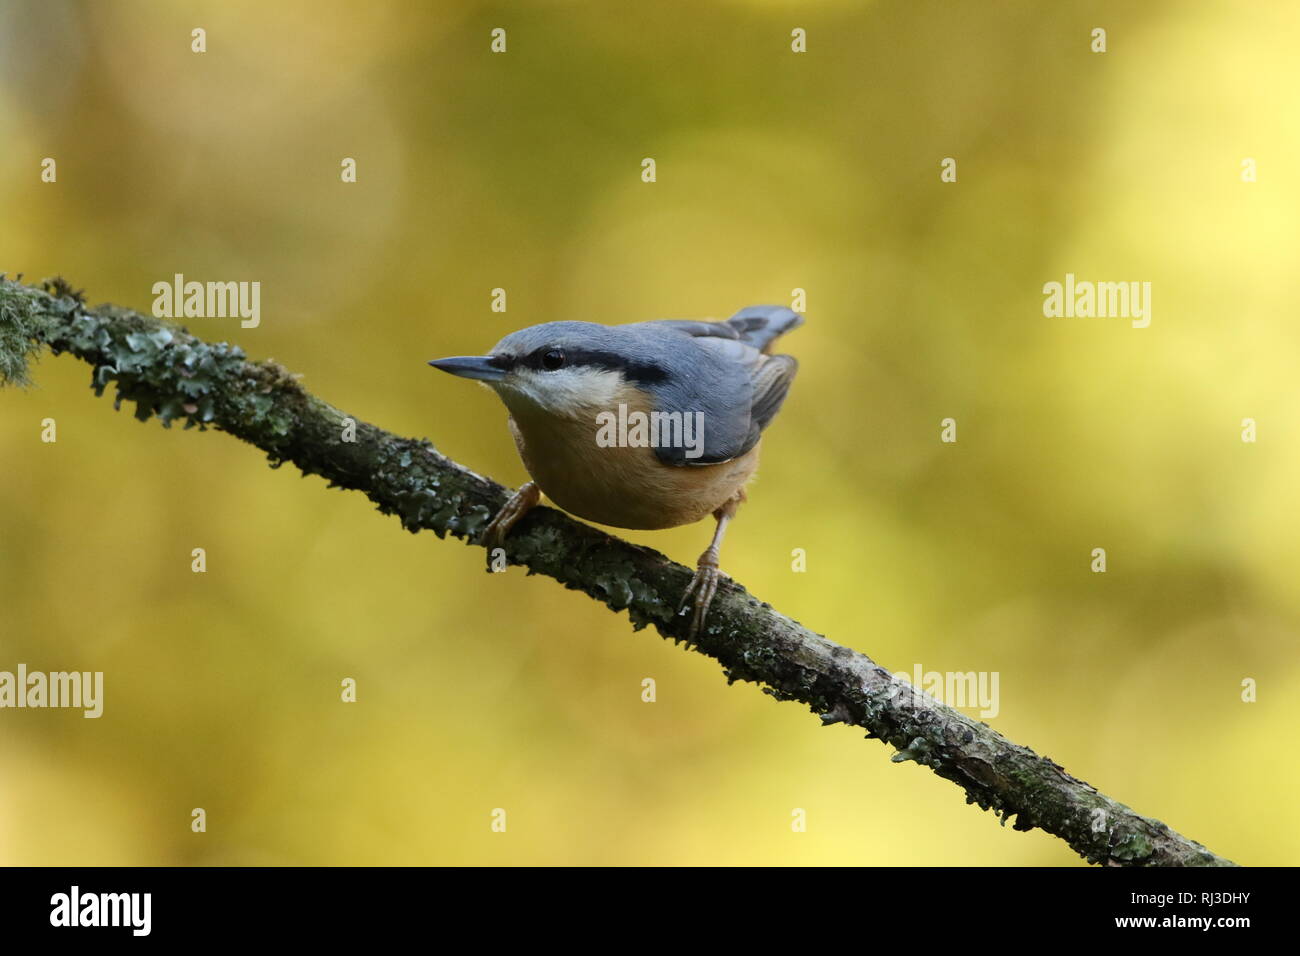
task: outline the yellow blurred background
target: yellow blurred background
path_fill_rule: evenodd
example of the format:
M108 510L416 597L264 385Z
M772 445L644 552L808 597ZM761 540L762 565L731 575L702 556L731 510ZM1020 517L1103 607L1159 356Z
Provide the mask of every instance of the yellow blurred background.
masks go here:
M6 1L0 21L0 271L64 275L91 298L149 311L157 280L259 280L263 320L189 319L190 330L281 361L325 400L514 486L525 478L494 396L424 366L429 357L483 352L506 332L543 321L717 316L806 290L808 323L782 344L803 366L723 553L723 569L787 614L895 670L997 671L1001 712L989 723L1118 799L1243 864L1294 864L1300 856L1294 728L1300 721L1300 559L1296 243L1300 8L1291 3L470 3ZM1080 864L1060 840L1001 827L948 783L851 730L722 678L719 667L542 578L485 574L481 550L405 533L358 494L332 491L224 435L142 425L92 394L85 364L44 356L31 389L0 392L0 669L104 670L105 716L88 721L75 711L0 710L0 864ZM1151 281L1152 323L1043 317L1043 285L1070 272L1087 279ZM712 528L626 535L692 564ZM357 703L339 702L342 678L358 680ZM958 182L940 182L942 158L958 160ZM939 442L945 417L958 421L957 444ZM192 808L207 810L207 833L190 832ZM507 53L489 52L494 27L507 30ZM340 182L343 158L357 159L357 183ZM208 572L191 573L193 548L207 549ZM57 183L40 181L42 158L57 160ZM807 53L791 52L791 29L807 30ZM1093 28L1107 29L1107 53L1090 51ZM40 442L45 417L58 421L58 442ZM508 312L489 310L496 287L508 290ZM1107 573L1089 571L1096 547L1108 551ZM1258 703L1241 702L1244 679L1258 681ZM657 182L641 181L642 158L657 160ZM193 28L206 29L207 53L191 52ZM1245 417L1258 421L1258 442L1240 440ZM807 573L792 572L792 549L806 549ZM807 832L791 832L793 808L807 811ZM507 810L507 832L491 832L493 809ZM1245 157L1257 160L1258 182L1241 181Z

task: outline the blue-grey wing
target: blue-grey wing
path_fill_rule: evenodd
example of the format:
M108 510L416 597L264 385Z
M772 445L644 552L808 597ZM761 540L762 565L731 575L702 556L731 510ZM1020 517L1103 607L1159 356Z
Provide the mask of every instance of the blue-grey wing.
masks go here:
M753 448L782 405L799 364L789 355L770 355L763 351L776 337L801 323L799 315L781 307L757 307L745 310L726 322L697 322L686 320L660 320L623 327L643 338L647 349L669 365L669 376L650 387L655 399L655 410L671 416L665 420L682 426L681 435L691 441L660 442L654 451L662 462L680 466L716 464L737 458Z

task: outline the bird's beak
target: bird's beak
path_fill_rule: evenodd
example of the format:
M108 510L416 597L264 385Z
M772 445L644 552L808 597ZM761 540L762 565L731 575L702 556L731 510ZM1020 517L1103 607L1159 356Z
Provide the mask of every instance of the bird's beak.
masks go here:
M491 356L463 356L431 360L428 364L445 372L461 377L486 381L496 381L505 377L505 371L493 364Z

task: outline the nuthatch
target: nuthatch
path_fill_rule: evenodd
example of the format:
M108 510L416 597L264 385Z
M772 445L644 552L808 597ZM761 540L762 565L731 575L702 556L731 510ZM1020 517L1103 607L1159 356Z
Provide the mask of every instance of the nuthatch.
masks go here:
M802 316L783 306L747 307L726 321L656 320L610 327L579 321L557 321L525 328L504 337L487 356L455 357L430 361L435 368L489 385L505 403L517 449L532 480L522 486L485 528L482 540L491 550L545 493L555 504L575 515L601 524L632 529L661 529L693 523L712 513L718 524L679 607L680 614L695 596L690 634L698 633L718 585L720 545L727 525L745 498L744 485L756 470L762 433L781 407L798 367L793 356L767 354L774 339L802 324Z

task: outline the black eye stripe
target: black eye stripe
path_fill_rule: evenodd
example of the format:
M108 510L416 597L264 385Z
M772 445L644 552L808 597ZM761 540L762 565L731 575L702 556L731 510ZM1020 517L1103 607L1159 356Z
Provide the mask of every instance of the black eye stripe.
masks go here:
M551 370L544 363L547 352L558 351L563 352L563 366L567 368L591 368L621 372L628 380L641 384L655 384L668 379L667 370L653 362L638 362L608 351L565 348L560 350L553 346L547 346L523 356L494 356L489 360L494 366L507 371L514 368L526 368L541 371Z

